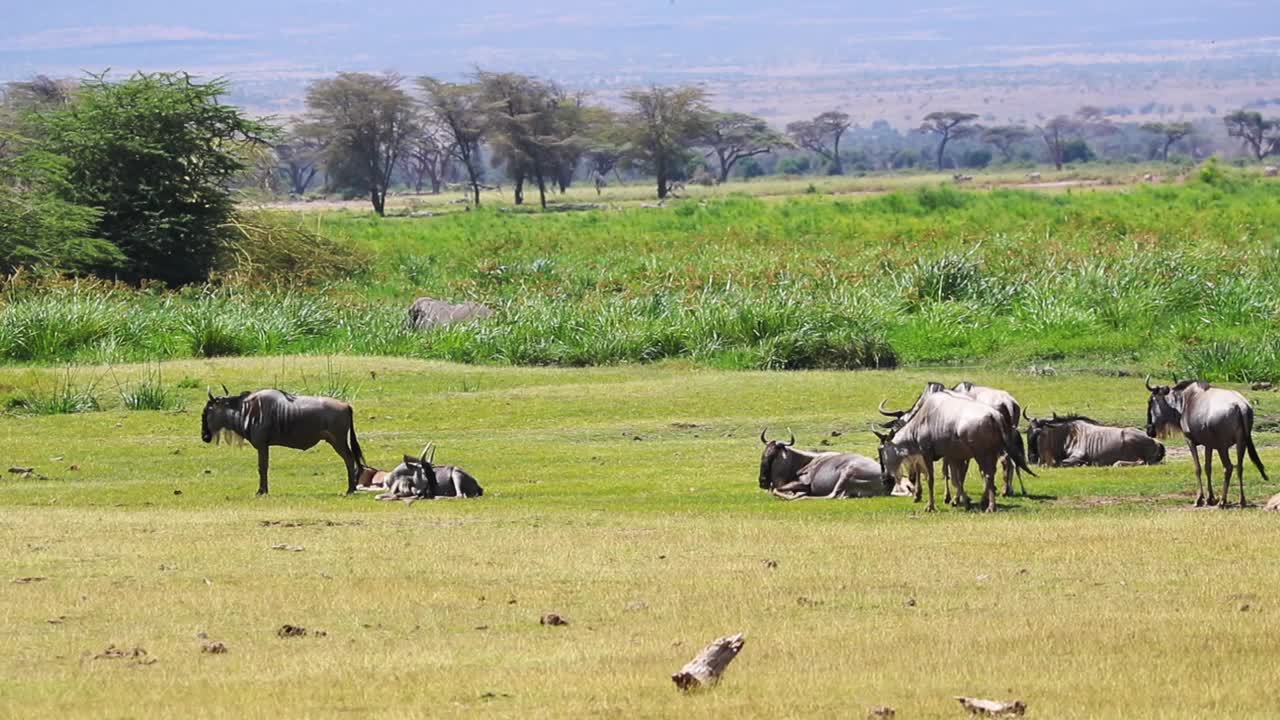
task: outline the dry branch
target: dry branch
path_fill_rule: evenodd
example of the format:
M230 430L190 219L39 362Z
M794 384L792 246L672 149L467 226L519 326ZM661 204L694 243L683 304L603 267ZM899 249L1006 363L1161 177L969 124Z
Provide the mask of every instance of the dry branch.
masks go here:
M744 645L745 639L742 633L730 636L720 637L707 646L691 661L678 672L672 675L672 680L681 691L687 691L717 685L722 673L738 654Z

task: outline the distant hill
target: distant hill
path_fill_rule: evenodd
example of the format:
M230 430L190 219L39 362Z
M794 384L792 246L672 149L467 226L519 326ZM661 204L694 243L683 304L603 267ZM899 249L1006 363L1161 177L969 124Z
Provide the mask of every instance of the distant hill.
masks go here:
M184 69L202 75L226 75L236 83L236 100L263 112L288 113L299 110L307 81L341 69L380 70L458 76L477 65L540 74L611 97L624 87L651 82L705 82L720 94L722 104L759 113L779 122L838 105L864 120L883 118L908 125L923 109L954 105L1002 119L1069 110L1083 103L1155 107L1166 115L1200 116L1222 108L1280 96L1280 17L1269 0L1232 0L1211 4L1193 0L1076 1L996 0L973 6L872 0L855 4L816 0L781 3L765 0L558 1L553 10L511 0L446 3L392 1L373 4L351 0L224 0L220 2L137 0L108 7L84 0L62 0L56 8L34 3L8 9L0 36L0 81L36 74L75 75L84 70Z

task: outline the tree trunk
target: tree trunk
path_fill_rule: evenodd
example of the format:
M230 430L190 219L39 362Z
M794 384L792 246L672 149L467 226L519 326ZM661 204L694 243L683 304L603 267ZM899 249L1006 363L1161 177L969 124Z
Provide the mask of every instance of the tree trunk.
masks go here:
M523 205L524 199L523 193L524 177L523 173L518 173L515 179L514 188L514 204L518 206Z
M380 192L378 188L371 189L371 201L376 214L380 216L385 216L385 192Z
M540 205L544 211L547 206L545 181L541 173L539 173L537 179L538 189L539 187Z
M721 675L725 669L736 657L744 645L745 639L741 633L735 635L718 638L706 647L692 660L679 671L671 676L673 681L680 690L687 691L718 685Z
M660 159L657 164L656 170L657 180L657 191L658 199L662 200L666 198L668 194L667 177L667 172L664 161Z
M833 161L833 174L838 175L843 175L843 167L839 149L840 145L840 135L836 135L834 144Z
M944 134L939 145L936 162L938 170L940 171L944 169L945 149L949 138Z

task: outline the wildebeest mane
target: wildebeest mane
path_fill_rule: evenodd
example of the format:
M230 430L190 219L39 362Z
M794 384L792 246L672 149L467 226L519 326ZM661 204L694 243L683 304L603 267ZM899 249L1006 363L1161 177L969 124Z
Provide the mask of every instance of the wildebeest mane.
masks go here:
M1101 423L1087 416L1079 414L1060 415L1054 414L1053 419L1045 420L1045 424L1050 426L1079 421L1094 425L1102 426Z

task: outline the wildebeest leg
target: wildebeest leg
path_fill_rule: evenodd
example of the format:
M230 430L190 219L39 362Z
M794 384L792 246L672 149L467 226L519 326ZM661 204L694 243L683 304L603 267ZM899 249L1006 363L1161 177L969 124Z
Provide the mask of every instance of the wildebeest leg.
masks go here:
M943 475L945 490L944 504L951 506L953 501L952 488L954 480L950 470L950 463L944 459L943 464ZM957 497L956 502L959 501Z
M1216 505L1218 501L1214 494L1214 488L1212 478L1212 466L1213 450L1206 446L1205 449L1204 466L1205 476L1205 483L1208 489L1208 498L1207 503L1210 507Z
M1014 476L1014 465L1012 459L1007 454L1003 461L1003 466L1005 481L1004 497L1010 497L1014 496L1013 480Z
M970 499L964 489L964 485L968 467L968 461L953 461L947 460L946 465L949 469L949 474L952 482L956 488L955 503L957 507L962 505L966 510L970 509L971 503Z
M264 445L258 449L259 487L256 495L265 495L269 493L268 480L269 452L269 446Z
M794 481L780 486L773 489L788 494L808 494L811 487L809 483L804 481Z
M1188 439L1188 444L1193 461L1194 468L1197 481L1198 493L1195 503L1196 508L1205 505L1205 499L1202 474L1202 469L1197 448L1194 442Z
M335 439L328 439L328 442L342 459L346 468L348 476L348 484L346 494L350 495L356 493L356 483L359 471L359 467L353 452L346 446L344 441L340 441Z
M984 463L980 461L978 463L980 472L984 480L983 506L985 512L996 512L996 506L997 487L996 482L996 464L994 460Z
M921 474L918 468L914 468L909 473L909 481L914 485L914 498L913 502L921 502L923 494L923 484Z
M929 492L929 501L925 512L934 512L936 509L935 502L934 479L934 471L932 462L927 462L925 469Z
M1223 489L1219 499L1220 503L1219 507L1225 509L1230 507L1230 503L1229 488L1233 471L1233 467L1229 460L1229 447L1223 447L1219 449L1219 456L1223 465L1224 480ZM1243 462L1241 462L1239 467L1243 470ZM1207 450L1206 453L1212 452Z
M777 488L774 488L769 491L775 497L781 499L790 501L807 498L808 496L802 493L796 492L785 492Z
M1244 459L1247 437L1243 437L1236 443L1237 455L1236 472L1239 489L1240 499L1240 506L1242 509L1247 507L1247 502L1245 492L1243 477L1243 473L1245 466Z

